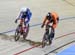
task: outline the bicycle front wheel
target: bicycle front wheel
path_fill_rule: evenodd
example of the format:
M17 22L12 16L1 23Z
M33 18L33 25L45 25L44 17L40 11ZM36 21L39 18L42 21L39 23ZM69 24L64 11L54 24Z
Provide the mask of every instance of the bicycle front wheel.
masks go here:
M20 37L20 33L16 31L15 34L14 38L16 42L17 41L18 41Z

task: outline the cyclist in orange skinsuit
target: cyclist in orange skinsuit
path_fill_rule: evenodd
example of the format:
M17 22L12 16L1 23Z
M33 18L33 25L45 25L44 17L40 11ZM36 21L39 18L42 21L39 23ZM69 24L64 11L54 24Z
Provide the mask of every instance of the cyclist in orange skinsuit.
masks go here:
M49 11L45 18L41 27L42 28L43 28L45 24L46 26L50 24L51 23L52 23L51 28L52 26L51 30L51 34L50 32L48 39L49 39L49 44L51 44L55 34L55 29L59 21L59 17L58 17L57 13L53 12L50 13ZM48 31L49 31L49 30L48 29Z

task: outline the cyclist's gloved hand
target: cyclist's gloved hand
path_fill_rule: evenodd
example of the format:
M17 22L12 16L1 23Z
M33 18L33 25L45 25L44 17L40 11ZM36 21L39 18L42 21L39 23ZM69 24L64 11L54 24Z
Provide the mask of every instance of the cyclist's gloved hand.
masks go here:
M16 18L15 23L17 23L17 19Z
M41 27L42 29L44 26L44 24L42 24Z

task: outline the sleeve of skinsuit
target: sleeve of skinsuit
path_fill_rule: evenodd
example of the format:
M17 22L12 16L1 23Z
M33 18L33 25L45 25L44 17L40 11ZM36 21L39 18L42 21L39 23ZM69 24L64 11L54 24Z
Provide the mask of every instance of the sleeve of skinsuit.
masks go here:
M53 25L52 25L54 29L56 28L57 24L57 18L54 18L54 20Z
M26 23L29 23L30 19L32 15L33 14L29 11L27 15L27 19Z
M17 20L21 19L22 15L22 12L20 12L19 17L18 15Z
M45 26L45 23L47 19L45 16L43 23Z
M42 28L45 26L43 25L47 25L45 24L47 19L45 18L47 17L45 17L41 27Z

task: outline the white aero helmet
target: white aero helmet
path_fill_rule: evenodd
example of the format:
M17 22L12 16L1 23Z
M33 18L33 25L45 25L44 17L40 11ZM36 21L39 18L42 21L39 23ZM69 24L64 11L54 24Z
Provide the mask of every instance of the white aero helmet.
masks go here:
M22 7L21 10L21 12L26 12L28 8L26 7Z

